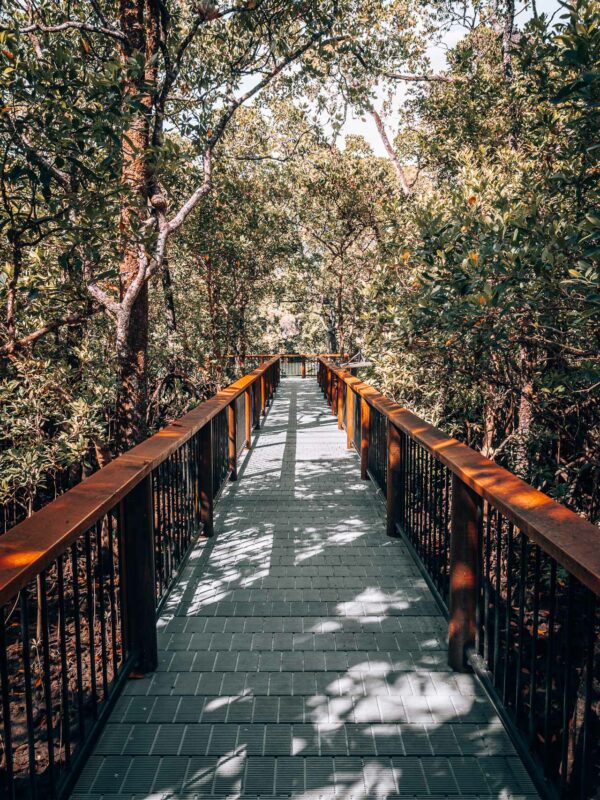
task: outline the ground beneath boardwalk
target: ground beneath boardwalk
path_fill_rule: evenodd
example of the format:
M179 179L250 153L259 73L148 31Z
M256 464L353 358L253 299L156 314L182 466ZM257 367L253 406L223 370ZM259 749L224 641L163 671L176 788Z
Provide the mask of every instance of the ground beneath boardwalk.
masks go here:
M283 380L264 425L242 467L238 483L231 484L217 508L216 538L197 546L159 622L160 667L154 675L129 682L79 780L73 798L99 800L226 797L294 798L469 797L500 798L535 796L535 790L502 725L474 677L449 673L446 662L445 622L404 543L386 538L383 509L371 483L360 481L357 454L350 452L313 379Z

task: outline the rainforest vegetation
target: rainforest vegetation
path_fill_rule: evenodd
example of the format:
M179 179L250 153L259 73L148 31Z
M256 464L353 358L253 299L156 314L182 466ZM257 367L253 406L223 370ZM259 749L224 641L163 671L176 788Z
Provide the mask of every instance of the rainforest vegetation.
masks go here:
M0 9L0 498L4 527L212 393L232 376L221 359L225 354L359 351L373 363L365 378L416 412L595 521L600 518L600 169L600 4L595 0L575 0L545 8L513 1L302 0L14 0ZM378 156L367 139L343 133L350 114L371 120L381 144ZM431 61L432 47L446 45L443 67Z

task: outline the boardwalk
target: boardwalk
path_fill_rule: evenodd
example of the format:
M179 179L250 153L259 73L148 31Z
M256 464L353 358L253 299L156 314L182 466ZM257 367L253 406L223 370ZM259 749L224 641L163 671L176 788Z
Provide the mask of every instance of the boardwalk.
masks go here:
M449 672L446 666L445 623L403 542L386 538L383 509L371 483L359 480L357 454L346 450L345 441L312 379L284 379L263 428L240 471L240 481L229 486L217 509L215 539L197 545L159 623L160 667L154 675L129 682L75 788L75 799L247 797L345 798L460 796L494 798L535 797L535 790L495 712L474 678Z

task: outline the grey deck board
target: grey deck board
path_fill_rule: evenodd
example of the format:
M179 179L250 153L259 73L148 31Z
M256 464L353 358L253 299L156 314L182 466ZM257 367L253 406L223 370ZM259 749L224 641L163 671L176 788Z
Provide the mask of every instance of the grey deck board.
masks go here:
M282 382L264 425L242 463L238 482L229 485L216 509L216 537L197 544L159 619L159 668L154 674L128 682L75 788L72 800L183 799L218 797L331 799L392 798L535 798L535 789L494 709L474 676L452 674L446 664L446 624L404 543L386 538L383 508L371 482L360 481L357 456L346 444L313 379L289 378Z

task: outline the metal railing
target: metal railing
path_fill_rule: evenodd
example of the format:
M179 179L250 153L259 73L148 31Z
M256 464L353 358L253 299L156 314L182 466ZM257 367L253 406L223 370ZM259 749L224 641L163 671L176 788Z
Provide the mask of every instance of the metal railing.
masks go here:
M386 499L388 536L402 536L416 556L431 587L448 617L449 665L456 670L475 669L508 727L541 792L548 797L596 798L600 787L600 535L599 529L465 445L443 433L329 361L319 359L318 381L341 426L346 429L348 447L355 446L360 456L362 478L371 477Z
M316 377L319 357L323 357L334 361L343 357L340 353L317 354L297 353L280 354L250 354L240 355L228 354L221 356L221 360L227 365L234 366L241 372L245 372L249 368L256 367L275 357L279 357L281 362L281 377Z
M237 458L247 445L280 380L280 360L277 356L85 480L0 538L0 798L10 800L23 796L56 798L68 792L127 676L134 670L144 673L157 666L156 615L198 534L213 535L213 506L227 479L237 479Z

